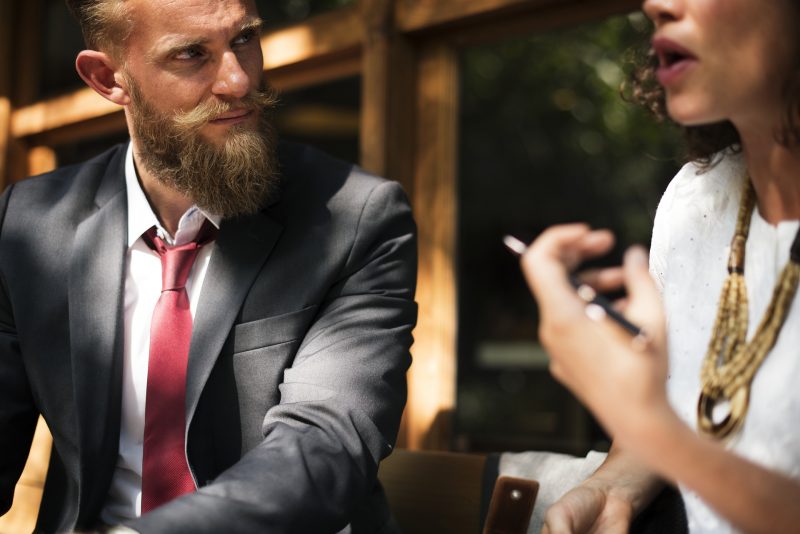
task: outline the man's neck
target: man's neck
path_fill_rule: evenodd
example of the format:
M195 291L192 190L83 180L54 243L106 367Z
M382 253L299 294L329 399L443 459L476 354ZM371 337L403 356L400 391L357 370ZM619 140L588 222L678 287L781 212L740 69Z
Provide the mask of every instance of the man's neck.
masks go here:
M192 199L169 187L159 180L142 165L138 163L136 145L134 141L133 148L134 162L139 183L154 213L165 230L174 236L178 230L179 222L184 213L194 204Z

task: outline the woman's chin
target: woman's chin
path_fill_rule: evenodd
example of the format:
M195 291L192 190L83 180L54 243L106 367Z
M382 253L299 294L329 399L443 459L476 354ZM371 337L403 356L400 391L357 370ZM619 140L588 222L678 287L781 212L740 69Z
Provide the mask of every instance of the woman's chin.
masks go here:
M711 112L708 105L703 103L679 97L671 98L667 98L667 111L670 118L675 122L685 127L691 127L708 125L721 122L727 118Z

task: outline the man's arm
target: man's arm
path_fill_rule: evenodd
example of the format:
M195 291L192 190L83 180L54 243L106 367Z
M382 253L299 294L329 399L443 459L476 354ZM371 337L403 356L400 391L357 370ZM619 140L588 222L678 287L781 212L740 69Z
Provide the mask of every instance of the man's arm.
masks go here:
M13 314L1 265L6 258L0 257L0 515L4 514L12 504L15 486L23 470L31 444L37 420L37 413L32 398L24 368ZM3 223L12 188L10 186L0 198L0 240L4 239L3 230Z
M363 208L343 275L330 289L317 318L306 335L280 387L281 403L268 411L262 427L265 439L207 486L158 508L128 525L140 532L336 532L346 525L355 506L374 488L379 461L391 451L406 398L405 374L410 362L409 349L417 312L414 297L416 273L416 231L406 198L397 183L383 182L374 188Z

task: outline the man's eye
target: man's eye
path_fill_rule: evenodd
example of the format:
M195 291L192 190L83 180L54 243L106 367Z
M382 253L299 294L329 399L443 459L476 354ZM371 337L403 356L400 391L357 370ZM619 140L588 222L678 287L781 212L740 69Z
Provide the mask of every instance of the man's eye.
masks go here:
M241 45L246 44L252 41L256 36L256 30L248 30L237 37L233 42L234 45Z
M200 48L192 47L181 51L174 55L175 59L182 60L186 60L197 59L203 55L203 52Z

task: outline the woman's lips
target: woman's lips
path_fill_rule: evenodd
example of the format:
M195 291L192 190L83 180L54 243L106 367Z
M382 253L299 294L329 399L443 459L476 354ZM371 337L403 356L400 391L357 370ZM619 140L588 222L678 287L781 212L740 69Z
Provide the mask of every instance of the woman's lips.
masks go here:
M663 37L655 37L652 42L653 49L656 53L659 60L659 67L656 72L656 75L660 84L666 87L676 83L688 69L697 63L697 58L691 51L671 40Z

